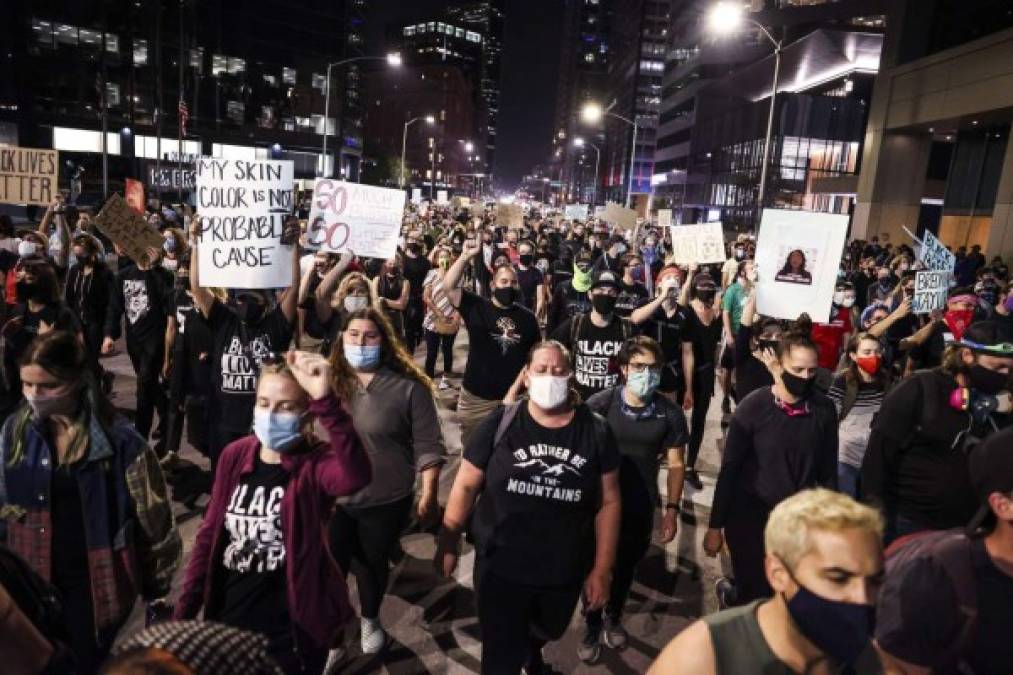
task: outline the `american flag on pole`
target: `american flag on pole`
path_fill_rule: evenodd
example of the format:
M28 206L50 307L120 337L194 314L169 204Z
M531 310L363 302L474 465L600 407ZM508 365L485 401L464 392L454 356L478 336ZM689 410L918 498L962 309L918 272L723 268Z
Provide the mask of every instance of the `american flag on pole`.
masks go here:
M181 96L178 106L179 122L180 126L181 136L187 136L187 125L189 118L189 108Z

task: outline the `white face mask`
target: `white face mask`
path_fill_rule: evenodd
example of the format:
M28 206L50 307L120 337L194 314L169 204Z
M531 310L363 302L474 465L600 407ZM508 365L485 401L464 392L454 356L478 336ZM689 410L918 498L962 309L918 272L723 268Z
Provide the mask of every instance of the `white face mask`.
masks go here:
M163 268L169 271L175 272L178 268L178 260L165 258L167 259L163 259L162 264Z
M369 304L369 298L365 296L356 296L350 295L345 297L344 302L344 307L347 312L354 312L366 308Z
M18 255L23 258L31 257L37 252L37 246L34 242L23 240L18 244Z
M530 375L528 389L531 400L543 410L554 410L566 402L569 394L569 377L548 375Z

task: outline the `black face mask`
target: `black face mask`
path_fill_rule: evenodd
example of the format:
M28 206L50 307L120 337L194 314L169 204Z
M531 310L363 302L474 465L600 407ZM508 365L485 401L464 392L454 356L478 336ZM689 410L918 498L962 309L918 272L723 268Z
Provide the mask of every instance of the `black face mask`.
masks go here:
M421 251L421 246L416 243L409 243L407 246L407 250L413 254L417 254Z
M698 289L696 293L696 297L702 302L706 304L710 304L714 299L716 295L716 290L712 289Z
M495 288L492 293L494 299L502 306L509 306L513 304L517 298L517 291L514 287L510 286L508 287L503 287Z
M793 622L804 636L822 651L836 661L852 666L869 645L875 626L875 606L829 600L817 595L799 584L799 590L786 604Z
M177 276L175 283L175 289L179 291L190 291L191 289L190 278L187 276Z
M264 312L264 308L262 304L256 300L252 300L247 297L238 298L236 308L239 319L247 324L257 324L262 319Z
M36 291L34 284L26 281L18 281L16 284L16 294L19 301L25 301L33 297L33 296Z
M782 382L786 391L793 396L799 399L804 399L808 398L812 391L815 382L815 378L805 378L797 376L784 370L781 375Z
M520 263L525 266L530 266L534 260L534 256L531 254L521 254L519 258Z
M969 370L968 377L971 388L975 389L983 393L991 395L995 395L1007 388L1009 384L1009 378L1006 374L986 368L979 364L975 364Z
M592 306L596 312L604 316L612 315L617 300L616 296L600 294L592 296L591 300Z

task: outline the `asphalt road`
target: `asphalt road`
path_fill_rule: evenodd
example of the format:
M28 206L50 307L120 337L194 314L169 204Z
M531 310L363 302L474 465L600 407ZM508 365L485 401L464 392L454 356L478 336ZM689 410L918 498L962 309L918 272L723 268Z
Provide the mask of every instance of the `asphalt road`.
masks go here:
M582 635L583 622L578 610L565 637L545 648L546 661L563 673L643 673L666 643L692 620L717 610L713 586L727 560L706 558L701 544L709 512L721 444L720 406L717 398L712 403L705 439L697 465L705 486L700 492L686 485L680 530L675 540L664 546L655 543L639 568L623 620L630 636L629 645L621 653L605 649L599 664L588 668L577 659L576 649ZM346 674L387 673L401 675L478 673L481 655L472 584L473 553L467 546L453 582L439 579L432 570L434 539L427 533L406 534L401 541L406 555L393 571L388 595L381 610L381 622L391 638L387 650L376 656L363 656L358 647L357 622L351 629L347 652L334 672ZM452 379L453 388L439 391L440 416L450 457L439 482L441 503L445 503L460 457L460 437L453 410L460 381ZM119 353L104 360L105 367L117 373L112 402L129 416L135 408L135 378L121 342ZM175 500L174 508L184 541L184 560L188 559L207 498L202 497L189 507ZM198 467L207 467L207 462L189 446L181 452L184 468L171 477L176 496L202 481ZM455 350L455 372L463 372L468 349L466 331L460 332ZM129 634L144 624L140 603L122 634ZM178 591L183 569L179 569L173 586ZM666 488L664 470L659 478L662 491ZM355 583L348 582L355 602Z

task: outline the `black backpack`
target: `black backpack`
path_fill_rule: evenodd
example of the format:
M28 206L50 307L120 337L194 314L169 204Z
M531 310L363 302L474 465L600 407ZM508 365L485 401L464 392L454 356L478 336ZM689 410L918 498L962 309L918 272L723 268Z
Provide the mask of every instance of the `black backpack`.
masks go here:
M69 654L63 647L69 643L69 636L66 629L63 604L58 590L39 575L21 558L4 545L0 545L0 583L23 614L54 647L55 651L51 663L69 658Z

